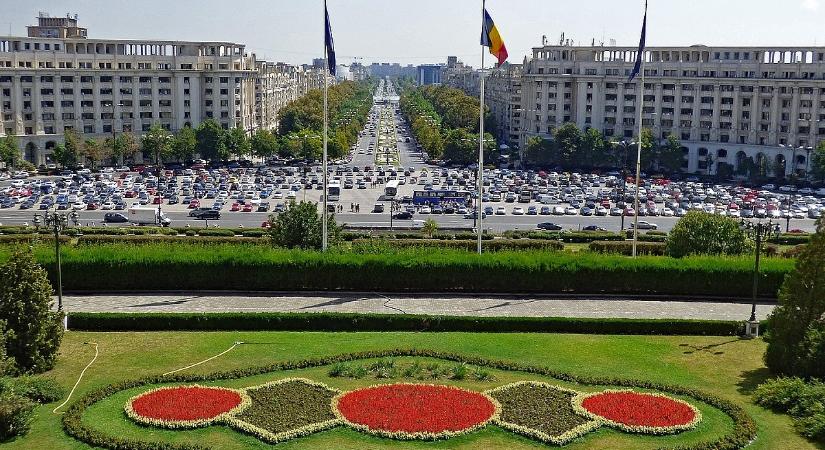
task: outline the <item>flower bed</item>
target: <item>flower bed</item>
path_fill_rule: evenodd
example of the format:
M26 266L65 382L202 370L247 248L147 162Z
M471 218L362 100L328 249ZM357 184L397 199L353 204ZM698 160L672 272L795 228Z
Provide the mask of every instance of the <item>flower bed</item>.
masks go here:
M579 392L537 381L523 381L508 384L486 392L501 404L501 412L495 423L505 429L554 445L563 445L601 426L599 421L583 417L574 411L572 401Z
M306 435L336 426L341 424L331 409L331 401L338 391L323 384L300 378L289 378L246 389L247 394L251 400L251 405L243 411L228 418L227 424L267 442L276 443Z
M126 414L138 423L168 428L192 428L206 426L224 418L229 414L238 412L249 406L250 400L243 392L227 388L193 385L189 386L164 387L151 390L133 397L126 403L125 410Z
M684 401L672 398L664 395L652 393L641 393L629 390L607 390L600 392L578 395L574 400L574 408L578 413L616 428L629 432L651 434L671 434L695 428L701 419L701 413L692 405Z
M333 403L336 413L343 422L360 431L396 439L436 439L447 438L466 433L484 426L497 415L498 405L494 399L484 394L450 386L400 383L396 384L374 386L345 393L336 397Z

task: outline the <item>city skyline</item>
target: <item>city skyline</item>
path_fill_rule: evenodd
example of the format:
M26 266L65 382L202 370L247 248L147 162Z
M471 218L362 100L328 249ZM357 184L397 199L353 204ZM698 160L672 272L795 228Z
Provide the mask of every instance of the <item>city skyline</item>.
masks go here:
M69 13L79 15L82 26L89 28L89 37L107 39L152 39L226 41L243 43L261 59L297 64L309 63L323 53L322 2L240 1L231 14L206 14L225 10L223 4L213 0L165 3L155 0L141 1L141 8L128 7L112 8L112 3L99 0L80 0L69 7L58 0L46 0L32 4L15 0L0 26L3 34L25 35L25 28L40 11L56 17ZM476 67L479 62L480 2L468 0L437 2L433 0L394 4L392 11L376 0L331 0L329 6L339 64L389 62L413 65L444 62L447 56L452 55ZM816 33L824 11L820 0L794 0L786 7L772 12L768 19L764 13L772 4L767 1L735 0L722 4L699 0L688 4L650 2L648 46L695 45L769 45L808 46L825 44L825 37ZM519 63L546 37L548 43L557 43L562 32L577 45L609 44L613 38L619 46L637 44L643 5L641 1L625 1L616 9L616 3L599 0L586 4L560 4L551 6L539 0L502 1L491 0L486 4L498 26L510 52L510 62ZM707 26L681 30L679 24L699 22ZM128 22L119 19L128 10ZM730 23L730 17L738 18L738 22ZM678 35L668 31L679 29Z

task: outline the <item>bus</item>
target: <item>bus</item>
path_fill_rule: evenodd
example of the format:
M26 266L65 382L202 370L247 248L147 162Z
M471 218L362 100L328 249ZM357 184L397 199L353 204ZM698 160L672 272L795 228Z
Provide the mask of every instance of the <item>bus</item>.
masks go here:
M384 191L384 195L385 199L390 200L394 199L398 193L399 180L391 180L386 183Z
M469 204L471 196L469 192L465 191L451 190L423 190L421 191L414 191L413 200L413 205L435 205L443 203Z
M341 185L339 180L330 180L327 189L327 201L332 202L336 202L340 200Z

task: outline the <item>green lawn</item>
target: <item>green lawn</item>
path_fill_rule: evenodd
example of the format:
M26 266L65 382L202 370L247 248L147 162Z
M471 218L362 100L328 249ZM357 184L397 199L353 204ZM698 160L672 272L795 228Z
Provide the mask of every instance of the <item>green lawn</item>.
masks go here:
M796 435L789 419L752 405L749 391L768 374L761 361L765 343L726 337L682 337L444 333L348 333L222 332L90 333L68 332L64 341L57 367L51 374L68 390L94 353L88 342L98 342L101 356L87 373L74 397L110 383L173 370L219 353L238 341L247 342L228 354L191 370L203 373L262 365L282 360L323 356L348 352L407 347L425 348L549 367L574 374L642 379L697 388L733 401L743 406L758 424L759 437L748 449L769 449L792 448L796 450L822 448ZM123 416L122 407L126 399L142 389L121 392L89 408L83 418L85 423L118 436L180 442L200 442L222 449L271 448L257 440L222 427L183 432L172 432L138 427ZM458 438L434 443L396 442L368 436L341 427L277 446L284 448L330 448L349 449L398 447L405 448L541 448L546 446L493 427ZM699 442L726 433L731 427L730 419L713 408L700 404L705 419L696 430L670 437L649 437L630 435L603 429L569 445L569 449L643 449ZM13 449L84 449L88 447L64 435L59 416L51 413L54 404L41 407L28 437L0 446ZM216 384L237 387L253 385L287 376L304 376L343 389L377 383L374 379L353 380L327 377L327 366L224 381ZM454 383L473 389L483 390L519 379L545 379L535 375L491 370L496 379L492 381L466 381ZM596 389L577 385L580 390Z

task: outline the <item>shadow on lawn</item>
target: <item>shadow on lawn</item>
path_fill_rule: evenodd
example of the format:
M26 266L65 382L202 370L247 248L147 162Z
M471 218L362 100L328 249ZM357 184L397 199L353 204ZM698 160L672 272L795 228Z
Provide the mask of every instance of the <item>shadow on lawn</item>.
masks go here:
M720 347L730 344L738 342L742 340L741 338L735 338L727 341L700 346L689 344L681 344L678 346L683 347L688 349L683 352L685 354L693 354L699 352L704 352L709 353L715 355L721 355L725 352L716 350Z
M736 385L739 393L749 396L753 394L758 385L773 377L768 368L762 367L757 369L744 371L740 374L740 378Z

